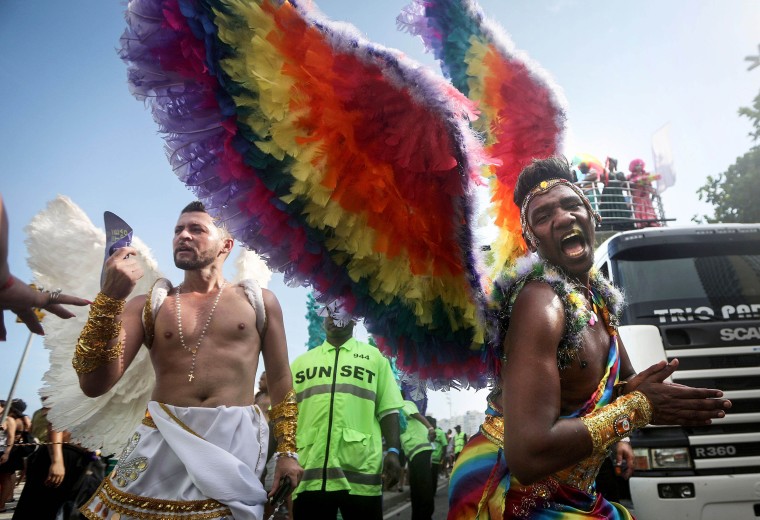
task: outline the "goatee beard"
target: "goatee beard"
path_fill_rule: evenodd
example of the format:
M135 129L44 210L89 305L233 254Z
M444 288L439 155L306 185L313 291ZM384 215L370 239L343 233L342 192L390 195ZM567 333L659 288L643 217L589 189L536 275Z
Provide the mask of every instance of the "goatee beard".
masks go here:
M177 259L175 255L174 262L175 266L179 269L187 271L196 270L207 267L213 263L213 259L209 259L200 257L195 257L191 259Z

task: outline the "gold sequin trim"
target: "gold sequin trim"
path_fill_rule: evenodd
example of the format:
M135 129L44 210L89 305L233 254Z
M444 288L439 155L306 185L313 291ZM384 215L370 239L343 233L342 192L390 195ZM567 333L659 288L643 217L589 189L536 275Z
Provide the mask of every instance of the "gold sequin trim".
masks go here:
M560 471L555 474L556 479L563 484L571 486L590 494L594 494L594 484L597 476L602 464L606 458L606 454L593 453L593 454L575 465Z
M144 337L145 343L148 348L151 348L154 339L155 331L155 325L153 317L152 302L152 297L155 283L148 294L143 310L143 316L145 339Z
M498 417L490 415L486 415L485 419L481 427L481 431L486 438L500 448L503 448L504 434L504 421L503 417Z
M296 441L296 431L298 415L298 410L295 392L292 388L287 393L284 399L279 403L271 408L269 415L270 420L274 427L274 432L277 443L277 452L297 452Z
M652 404L646 396L640 391L635 391L619 398L613 402L585 416L580 418L588 430L593 443L593 453L599 455L606 454L610 446L621 439L626 437L634 430L645 426L651 421L653 412Z
M156 429L157 429L157 427L153 419L148 410L146 410L144 418L142 420L142 424L151 428Z
M147 469L149 462L147 457L137 457L128 459L137 446L140 440L141 436L139 432L135 432L128 443L125 447L118 461L113 473L113 477L120 486L124 487L129 483L137 480L143 472Z
M159 403L159 405L170 418L176 423L184 430L189 433L201 439L204 438L195 432L175 415L168 407L165 403Z
M552 476L528 486L523 487L525 494L518 505L513 503L510 518L529 518L535 509L550 509L552 496L556 493L559 488L559 484Z
M116 318L123 312L125 301L112 298L101 292L97 295L90 308L88 319L78 339L72 364L78 374L89 374L98 368L119 358L124 350L121 340L110 348L107 348L108 343L119 336L122 328L121 320Z
M119 514L143 520L208 520L232 517L231 510L223 504L212 499L189 501L178 501L145 497L128 493L114 488L110 483L110 479L106 478L103 482L96 493L80 510L85 517L91 520L102 519L101 515L89 509L94 499L98 497L104 507Z

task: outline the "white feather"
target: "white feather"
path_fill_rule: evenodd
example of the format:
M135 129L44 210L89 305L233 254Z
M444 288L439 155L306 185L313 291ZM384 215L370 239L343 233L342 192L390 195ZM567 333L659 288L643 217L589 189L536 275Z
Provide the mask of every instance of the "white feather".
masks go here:
M155 382L155 375L146 349L142 348L119 382L105 395L95 398L87 398L79 387L78 378L71 364L76 342L87 317L87 309L74 309L77 316L68 320L52 319L45 320L44 346L50 351L50 367L44 377L44 385L40 392L50 410L48 417L56 429L70 431L74 441L89 449L101 449L104 454L118 453L143 416ZM60 195L42 211L36 215L25 229L27 234L28 262L36 283L47 288L61 288L65 293L93 299L99 291L99 277L104 257L105 233L94 225L83 211L67 197ZM131 244L139 251L138 259L146 273L138 282L134 290L135 295L147 293L156 279L161 276L149 248L136 236Z
M235 261L236 273L234 282L239 282L246 279L252 279L256 281L261 288L266 288L273 274L264 261L257 253L242 246L240 253Z

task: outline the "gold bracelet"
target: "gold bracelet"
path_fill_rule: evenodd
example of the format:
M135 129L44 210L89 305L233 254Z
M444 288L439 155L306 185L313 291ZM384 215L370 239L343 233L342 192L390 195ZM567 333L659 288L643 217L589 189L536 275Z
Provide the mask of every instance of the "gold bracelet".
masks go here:
M298 412L295 390L291 389L280 403L271 407L269 414L270 420L274 426L274 431L278 452L288 452L297 453L296 435Z
M126 302L125 300L113 298L104 294L105 293L99 292L91 306L90 311L90 315L107 316L114 317L122 313Z
M628 436L633 430L645 426L652 420L653 408L648 398L641 391L635 391L619 398L613 402L585 416L580 418L590 433L593 444L593 455L606 454L611 445Z
M92 372L101 366L119 358L123 352L123 345L121 341L109 349L105 347L113 339L119 336L122 326L121 321L116 318L123 312L125 301L112 298L100 292L92 303L89 313L88 319L79 337L76 347L72 365L78 374L86 374Z

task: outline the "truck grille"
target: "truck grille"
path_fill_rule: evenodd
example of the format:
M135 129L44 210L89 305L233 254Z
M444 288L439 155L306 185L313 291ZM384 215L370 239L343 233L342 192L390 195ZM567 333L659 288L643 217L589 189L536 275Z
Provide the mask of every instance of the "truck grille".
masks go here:
M728 469L732 473L750 473L760 471L760 386L760 347L751 345L738 345L718 347L694 341L690 348L672 346L666 352L668 359L679 358L679 368L673 375L674 382L694 387L715 388L723 390L725 397L732 401L732 408L727 411L725 418L713 421L712 425L694 428L684 428L695 473L699 475L725 474Z

